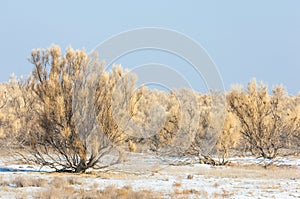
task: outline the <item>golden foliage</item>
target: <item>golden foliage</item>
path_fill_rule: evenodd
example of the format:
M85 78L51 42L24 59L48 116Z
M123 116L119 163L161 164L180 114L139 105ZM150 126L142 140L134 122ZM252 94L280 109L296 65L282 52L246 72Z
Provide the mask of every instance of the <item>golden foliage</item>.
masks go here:
M249 82L247 90L240 90L234 89L228 96L228 102L232 112L239 118L241 125L241 133L250 145L252 154L266 158L274 158L278 154L278 150L283 147L285 143L287 143L291 134L291 127L286 110L288 106L288 97L283 87L275 87L272 91L273 95L270 95L266 85L262 83L258 85L255 79Z
M75 172L85 171L89 167L103 166L98 164L102 158L113 150L114 146L122 146L132 151L152 150L166 153L172 151L178 154L189 154L201 156L212 149L217 151L224 159L230 155L230 150L235 149L241 143L249 145L252 154L266 158L273 158L279 153L279 149L293 144L299 146L300 134L300 96L288 96L283 87L275 87L270 95L267 86L262 83L258 84L255 79L249 82L247 89L239 87L234 88L227 94L214 93L202 94L188 90L173 90L169 93L149 89L145 86L136 89L136 76L120 66L113 66L111 71L104 71L104 62L99 63L96 55L87 55L84 50L75 50L69 47L63 55L59 46L53 46L48 49L42 49L32 50L31 61L34 66L33 74L25 81L18 81L12 78L10 82L0 84L0 136L2 140L10 138L16 140L29 150L38 164L50 166L58 170L69 170ZM209 157L204 157L210 161L215 161ZM223 101L227 101L227 108Z

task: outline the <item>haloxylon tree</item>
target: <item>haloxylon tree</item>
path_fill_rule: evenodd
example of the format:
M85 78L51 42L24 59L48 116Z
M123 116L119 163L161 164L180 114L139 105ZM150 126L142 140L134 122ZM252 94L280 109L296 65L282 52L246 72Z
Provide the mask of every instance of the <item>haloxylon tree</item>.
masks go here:
M271 159L275 158L278 154L279 151L289 139L291 131L290 123L287 120L287 114L286 110L287 106L286 102L288 98L286 93L282 87L277 87L273 89L273 95L270 95L267 88L263 83L257 84L256 80L252 80L249 84L247 90L237 89L233 89L228 96L228 102L232 112L238 117L241 125L241 133L246 140L250 147L251 154L261 157Z
M48 49L32 51L30 61L35 67L28 79L19 81L12 78L10 82L0 84L0 137L4 147L9 143L19 147L17 151L25 160L37 163L42 166L48 166L58 171L83 172L90 168L103 168L120 161L122 156L122 150L129 147L130 151L155 153L164 156L174 156L189 155L198 156L201 162L212 164L226 164L225 158L229 156L232 149L242 145L247 147L255 156L274 159L282 149L299 148L300 138L300 96L289 96L282 87L275 87L270 94L266 85L252 80L246 89L234 87L228 94L214 92L202 94L186 89L172 90L167 93L162 91L152 90L144 86L136 88L137 77L128 70L123 70L121 66L113 66L110 72L105 71L105 63L97 61L97 55L87 55L84 50L74 50L69 47L63 55L58 46L53 46ZM21 152L26 148L26 153Z
M115 68L110 75L103 72L104 64L97 61L96 55L89 56L82 50L75 51L71 48L67 49L65 55L61 55L60 48L56 46L52 46L49 50L32 50L31 61L35 67L31 78L27 86L32 89L37 97L40 108L37 112L38 122L38 129L29 133L30 151L33 156L32 160L42 165L46 165L60 171L83 172L89 168L102 168L119 161L120 154L110 162L102 161L105 156L113 151L115 145L120 142L119 133L111 114L111 97L113 90L113 86L111 82L123 75L121 70L119 74Z

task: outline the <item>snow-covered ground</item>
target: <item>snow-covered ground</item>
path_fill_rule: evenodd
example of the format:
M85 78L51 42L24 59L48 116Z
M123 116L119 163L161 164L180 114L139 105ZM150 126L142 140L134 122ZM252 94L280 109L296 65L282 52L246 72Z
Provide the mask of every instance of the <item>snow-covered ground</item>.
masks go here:
M87 191L91 189L104 189L110 185L114 185L121 188L127 186L131 186L134 191L147 190L160 193L161 198L174 198L178 197L197 198L300 198L300 159L296 157L280 158L274 162L274 166L270 166L267 170L261 165L263 160L249 157L245 158L231 158L232 166L220 167L214 167L207 165L202 165L195 162L195 159L189 161L194 163L180 166L170 166L170 164L182 162L189 162L185 159L175 159L169 158L168 160L143 154L130 154L124 163L113 166L109 171L91 171L91 174L71 175L73 174L57 174L49 173L50 169L42 168L43 172L32 172L38 170L38 167L21 164L12 164L11 160L3 158L0 161L0 168L9 168L4 172L0 172L0 181L7 182L0 185L0 198L18 198L21 193L30 195L39 191L43 191L46 187L36 187L30 186L19 187L14 183L15 179L22 177L24 179L44 179L50 188L54 178L63 178L67 179L74 178L76 182L71 185L78 189L83 189Z

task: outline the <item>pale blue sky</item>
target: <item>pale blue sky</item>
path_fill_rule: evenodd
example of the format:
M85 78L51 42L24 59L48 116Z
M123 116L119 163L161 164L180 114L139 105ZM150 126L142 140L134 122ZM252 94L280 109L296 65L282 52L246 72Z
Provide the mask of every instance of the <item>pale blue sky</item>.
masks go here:
M231 84L238 83L246 83L253 77L264 81L270 85L283 83L290 93L296 94L299 90L300 79L300 1L295 0L275 1L277 0L219 1L161 1L157 0L145 1L86 1L79 3L75 1L37 1L30 0L26 1L4 0L0 2L0 70L0 81L7 81L10 74L14 72L19 76L31 72L32 66L27 60L32 48L47 48L53 43L65 48L71 44L74 48L84 48L88 51L92 50L95 46L110 36L130 29L150 26L167 28L176 30L194 39L204 47L216 64L223 78L226 89L229 89ZM125 61L124 66L131 65L130 61ZM144 59L139 55L141 63Z

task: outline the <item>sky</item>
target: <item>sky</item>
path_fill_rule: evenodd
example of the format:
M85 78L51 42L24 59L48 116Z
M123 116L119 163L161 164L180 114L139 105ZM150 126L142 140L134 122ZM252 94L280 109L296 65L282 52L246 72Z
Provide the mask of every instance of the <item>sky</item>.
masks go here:
M241 84L246 85L253 77L266 83L270 86L283 84L289 93L296 94L300 91L300 1L294 0L279 1L275 0L219 1L172 1L168 0L164 1L155 0L147 1L130 0L126 1L63 1L53 0L44 2L31 0L26 1L2 0L0 8L0 82L8 81L11 73L15 73L18 76L29 74L33 67L28 61L32 49L41 48L47 48L55 43L65 49L70 46L91 51L97 45L113 35L132 29L146 27L157 27L171 29L186 35L200 44L206 51L217 66L223 80L226 90L229 90L232 84ZM151 61L155 62L172 59L168 64L173 64L179 67L185 67L181 61L168 55L151 53L146 59L146 52L141 52L116 61L126 67Z

